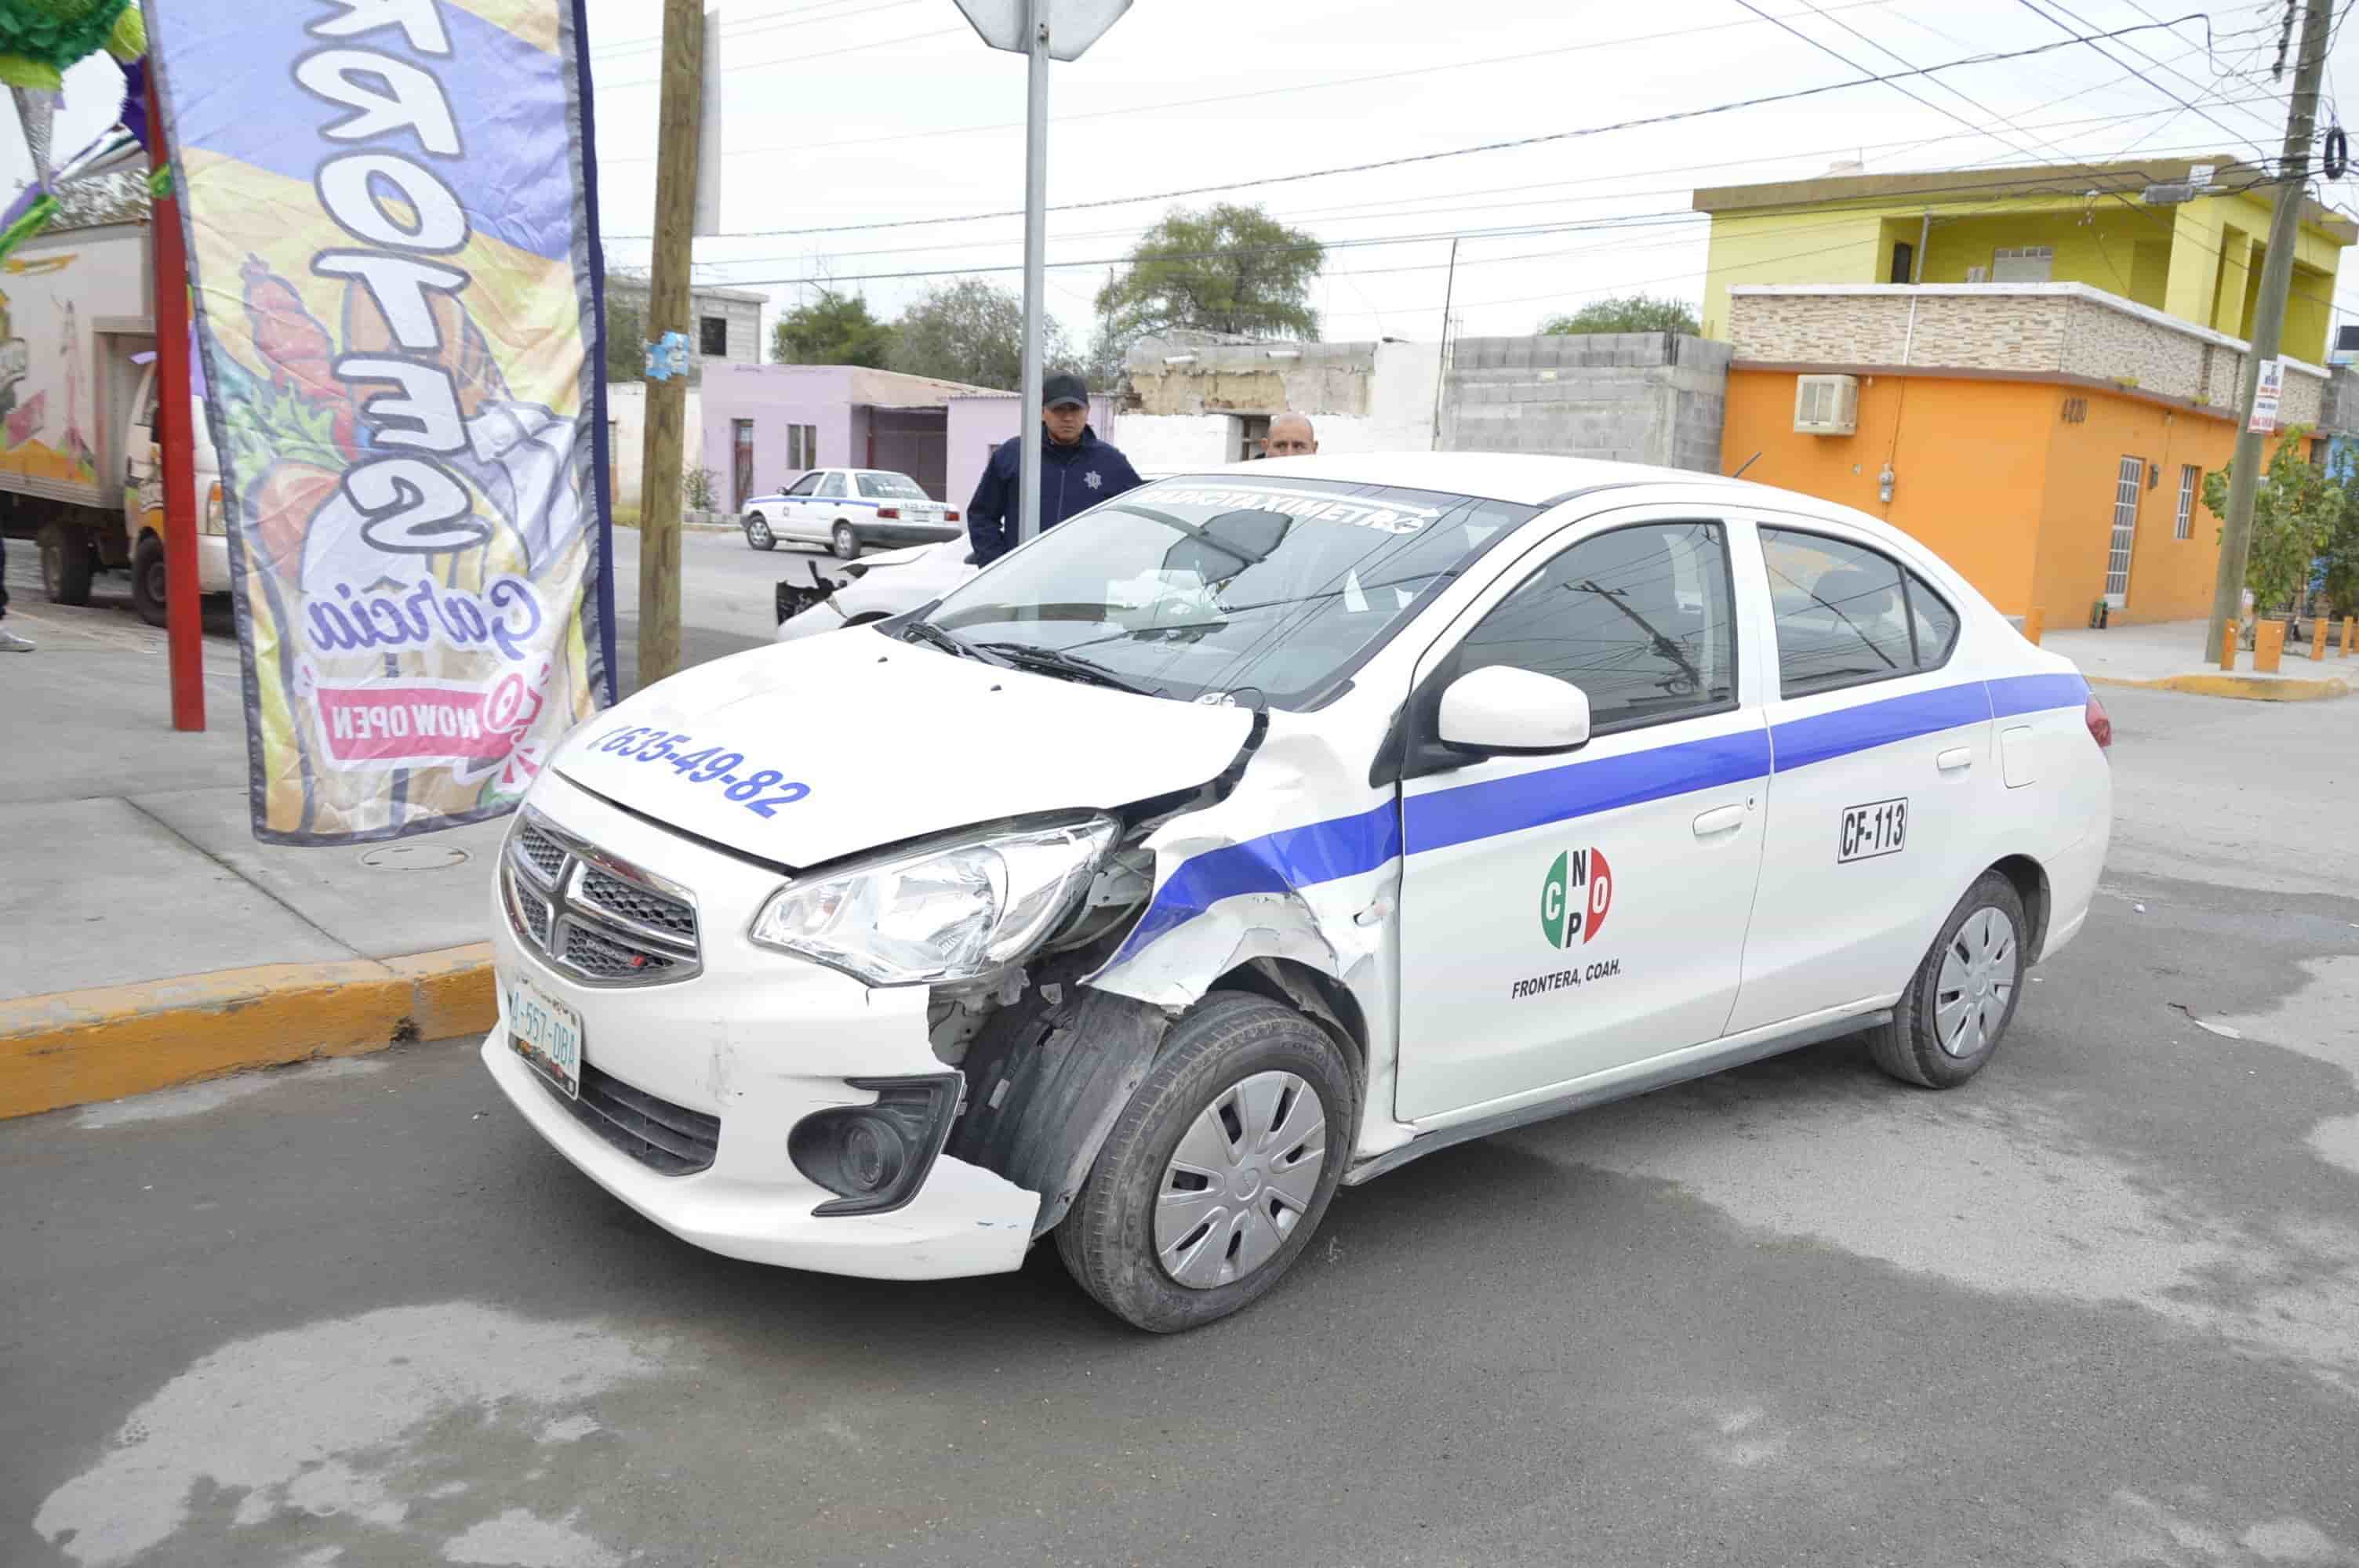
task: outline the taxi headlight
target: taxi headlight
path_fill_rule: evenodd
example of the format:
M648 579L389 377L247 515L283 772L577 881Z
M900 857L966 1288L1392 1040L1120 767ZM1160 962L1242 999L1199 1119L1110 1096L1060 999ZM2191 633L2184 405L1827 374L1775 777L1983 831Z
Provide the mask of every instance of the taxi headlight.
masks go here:
M784 886L767 901L747 932L753 942L825 964L878 988L975 979L1018 961L1050 935L1079 901L1120 829L1114 818L1099 816L995 832L969 841L924 849Z

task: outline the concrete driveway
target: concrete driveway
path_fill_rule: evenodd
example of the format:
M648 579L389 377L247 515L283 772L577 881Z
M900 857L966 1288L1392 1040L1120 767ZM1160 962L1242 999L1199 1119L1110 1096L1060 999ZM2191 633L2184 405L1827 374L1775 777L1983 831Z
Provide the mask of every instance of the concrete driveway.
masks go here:
M707 1257L651 1228L545 1151L457 1041L0 1125L0 1562L32 1565L711 1564L1892 1564L2250 1565L2359 1562L2359 903L2350 876L2359 704L2297 710L2127 691L2106 694L2121 735L2122 849L2085 936L2037 975L1999 1061L1956 1094L1902 1090L1841 1043L1634 1102L1442 1152L1339 1198L1318 1244L1288 1282L1245 1315L1179 1339L1135 1336L1081 1297L1049 1256L992 1281L895 1286L770 1271Z

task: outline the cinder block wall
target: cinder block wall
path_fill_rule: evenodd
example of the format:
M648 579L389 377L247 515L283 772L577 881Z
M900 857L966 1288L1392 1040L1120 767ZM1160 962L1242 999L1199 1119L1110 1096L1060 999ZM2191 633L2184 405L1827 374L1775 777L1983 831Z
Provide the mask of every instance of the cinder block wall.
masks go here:
M1719 470L1730 346L1672 332L1460 339L1453 346L1445 387L1441 447L1449 450L1529 452L1599 458L1713 472Z

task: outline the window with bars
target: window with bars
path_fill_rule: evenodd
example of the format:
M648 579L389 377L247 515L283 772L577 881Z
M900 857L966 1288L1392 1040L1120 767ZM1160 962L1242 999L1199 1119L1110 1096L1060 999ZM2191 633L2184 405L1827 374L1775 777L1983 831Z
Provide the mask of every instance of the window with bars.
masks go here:
M2201 470L2196 465L2183 465L2181 471L2180 492L2177 507L2174 538L2181 541L2190 539L2194 504L2201 492Z
M2125 602L2140 493L2144 486L2145 464L2143 458L2124 456L2120 461L2104 588L2105 598L2117 608Z

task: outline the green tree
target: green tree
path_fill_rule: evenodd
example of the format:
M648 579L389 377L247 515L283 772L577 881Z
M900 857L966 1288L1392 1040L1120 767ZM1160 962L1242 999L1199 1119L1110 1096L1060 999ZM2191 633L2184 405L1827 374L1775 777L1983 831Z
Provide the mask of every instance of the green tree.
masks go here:
M1138 339L1176 330L1193 330L1263 338L1314 339L1320 323L1308 289L1324 264L1324 246L1307 232L1285 225L1258 206L1220 203L1201 212L1176 209L1147 232L1133 249L1126 269L1110 280L1095 297L1106 354L1117 356Z
M774 324L771 353L772 362L796 364L844 364L885 368L894 349L894 328L874 318L864 297L843 295L822 287L816 298L784 314Z
M617 304L610 298L607 304L604 321L605 378L610 382L636 382L644 379L646 366L643 316L636 304Z
M2285 434L2255 495L2253 534L2245 582L2260 615L2291 604L2310 579L2316 560L2343 526L2350 502L2346 487L2307 459L2309 428L2296 426ZM2201 495L2206 507L2224 521L2233 465L2206 474Z
M1594 301L1571 314L1549 318L1539 330L1543 335L1570 335L1664 331L1700 336L1701 327L1694 309L1683 300L1636 294Z
M1025 318L1019 294L970 276L933 287L897 319L889 369L1001 390L1020 390ZM1044 320L1043 363L1060 366L1072 358L1069 341L1054 317Z

